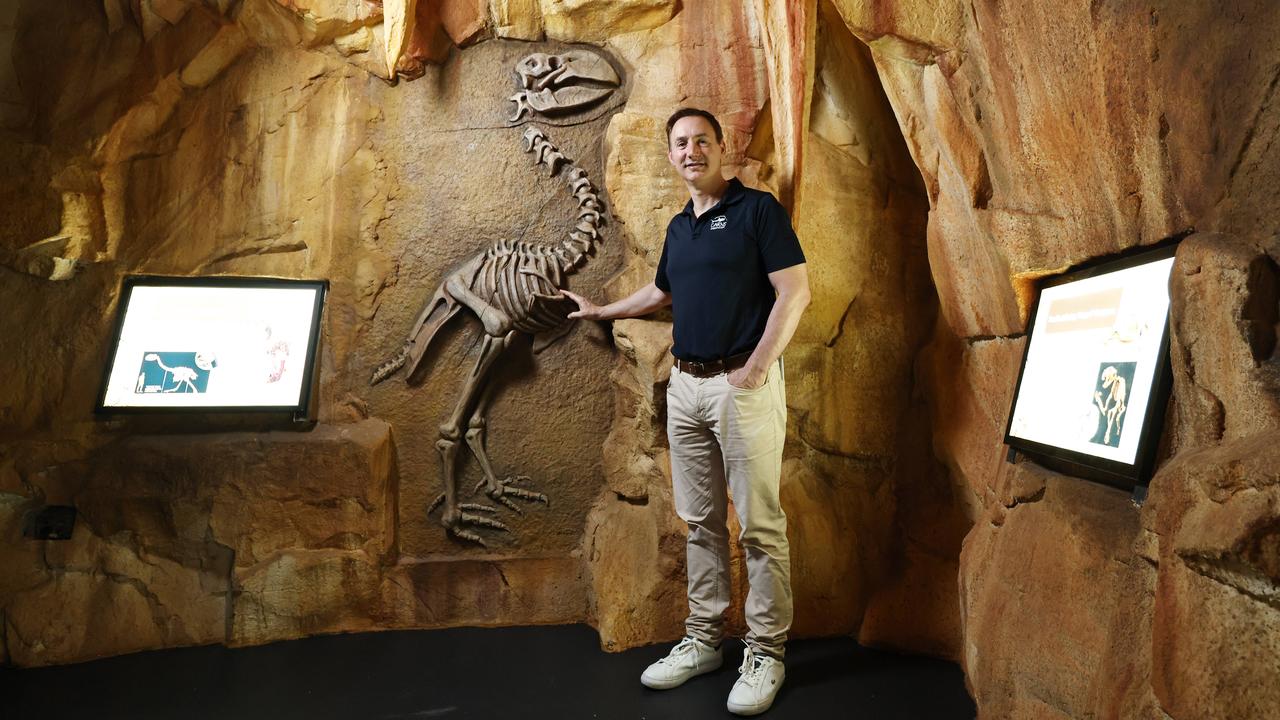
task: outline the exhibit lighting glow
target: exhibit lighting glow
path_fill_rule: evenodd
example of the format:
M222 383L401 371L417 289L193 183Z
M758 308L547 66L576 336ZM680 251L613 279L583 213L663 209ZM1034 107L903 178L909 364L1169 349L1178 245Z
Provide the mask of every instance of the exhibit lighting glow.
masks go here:
M225 409L303 411L307 407L321 312L326 282L251 278L162 278L144 276L127 278L122 289L116 337L98 407L100 411Z
M1165 402L1157 393L1167 356L1168 283L1174 260L1171 246L1056 279L1043 287L1029 326L1028 343L1007 429L1006 443L1032 455L1050 455L1135 481L1161 430L1148 425L1161 415L1153 403Z

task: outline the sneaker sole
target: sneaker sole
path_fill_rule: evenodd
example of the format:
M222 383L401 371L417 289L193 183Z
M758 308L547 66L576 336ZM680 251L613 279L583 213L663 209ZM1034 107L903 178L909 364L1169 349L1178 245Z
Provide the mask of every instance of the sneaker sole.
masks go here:
M715 671L722 667L723 657L719 657L713 664L698 670L680 679L666 680L652 679L642 673L641 682L645 687L656 690L663 690L675 688L695 677Z
M759 706L742 706L731 703L727 703L727 709L733 714L741 716L751 716L761 714L769 710L773 702L772 698L769 702Z

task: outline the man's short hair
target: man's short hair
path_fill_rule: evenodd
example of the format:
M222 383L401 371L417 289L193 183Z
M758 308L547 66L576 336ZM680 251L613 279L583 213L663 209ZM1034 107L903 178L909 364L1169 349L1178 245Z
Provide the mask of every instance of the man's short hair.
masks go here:
M721 126L719 122L713 114L705 110L689 107L683 107L674 112L669 118L666 123L666 140L669 147L670 145L670 138L674 125L682 118L693 116L701 117L707 120L713 129L717 142L723 142L723 135Z

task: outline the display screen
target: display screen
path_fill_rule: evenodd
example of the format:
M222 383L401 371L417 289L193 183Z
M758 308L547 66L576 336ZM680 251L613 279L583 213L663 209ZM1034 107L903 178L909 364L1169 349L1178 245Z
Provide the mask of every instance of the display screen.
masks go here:
M1056 279L1043 286L1031 321L1026 354L1011 413L1006 440L1012 446L1033 449L1049 448L1065 452L1065 457L1078 462L1100 461L1095 466L1135 479L1145 450L1152 449L1160 428L1147 426L1155 416L1153 403L1164 403L1155 393L1167 359L1168 282L1174 261L1172 248L1164 248L1145 255Z
M145 276L125 279L117 321L117 335L98 406L99 411L162 409L222 409L304 411L307 407L326 282L252 278L168 278Z

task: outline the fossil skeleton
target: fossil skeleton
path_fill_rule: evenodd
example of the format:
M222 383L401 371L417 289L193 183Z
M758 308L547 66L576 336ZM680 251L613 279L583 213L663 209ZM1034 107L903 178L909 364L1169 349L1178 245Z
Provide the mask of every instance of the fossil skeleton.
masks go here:
M521 509L512 499L550 503L545 494L514 486L529 478L518 476L498 480L485 447L486 412L492 386L489 381L497 361L519 333L545 335L565 331L570 321L565 316L577 306L559 293L568 276L584 265L593 253L603 221L603 203L584 171L556 147L539 128L531 125L522 133L523 150L549 171L549 177L562 176L578 206L576 220L567 237L555 245L500 240L447 274L416 320L401 351L372 374L371 384L379 383L403 367L411 377L421 363L436 332L461 311L469 310L484 327L479 356L450 417L442 424L436 446L441 458L443 492L429 505L428 516L443 505L441 524L456 538L486 546L484 539L473 528L487 528L510 532L510 527L495 517L498 507L458 499L456 456L460 439L464 439L485 475L472 492L483 489L491 500L521 514ZM560 56L533 53L516 65L523 89L510 99L517 104L515 121L525 113L569 112L598 102L620 83L607 61L585 50L572 50ZM584 80L592 85L584 88L569 87Z
M193 382L198 376L194 369L184 366L171 367L166 365L157 353L149 353L144 356L144 360L154 362L166 372L165 380L161 382L162 389L171 374L174 384L173 388L163 389L164 393L170 393L182 391L183 385L187 388L186 392L199 392Z
M1118 435L1121 431L1121 425L1122 417L1126 411L1126 383L1124 377L1120 375L1114 366L1107 366L1101 376L1103 388L1109 390L1105 403L1101 392L1094 392L1094 402L1107 421L1107 425L1103 442L1109 445L1111 441L1112 430Z

